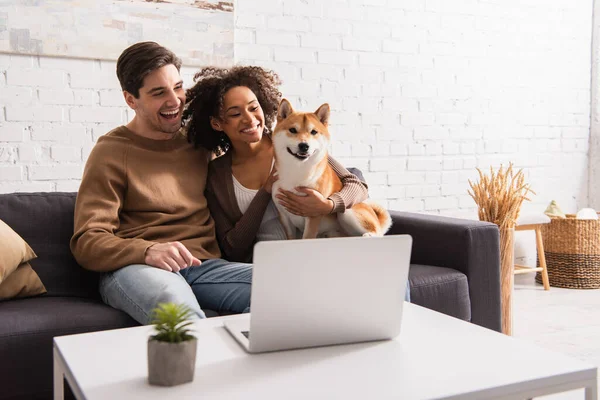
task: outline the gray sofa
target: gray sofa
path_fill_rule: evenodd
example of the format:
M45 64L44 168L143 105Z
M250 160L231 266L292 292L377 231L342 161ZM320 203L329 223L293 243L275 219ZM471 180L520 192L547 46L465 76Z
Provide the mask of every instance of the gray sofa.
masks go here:
M0 195L0 217L29 243L38 256L31 264L47 288L48 293L37 297L0 302L0 355L1 399L50 399L52 395L52 340L54 336L135 326L136 322L123 312L110 308L101 302L97 287L98 275L78 266L69 249L69 241L73 231L73 212L76 193L17 193ZM403 212L392 212L393 226L389 234L412 234L413 246L410 275L412 302L494 330L500 331L499 233L496 225L482 222ZM206 315L217 315L209 310Z

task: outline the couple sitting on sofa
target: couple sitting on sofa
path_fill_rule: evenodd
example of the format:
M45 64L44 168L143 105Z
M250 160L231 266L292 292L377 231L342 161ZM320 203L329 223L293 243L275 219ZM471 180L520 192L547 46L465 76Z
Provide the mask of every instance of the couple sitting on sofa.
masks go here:
M199 319L205 317L202 308L236 313L249 311L250 298L252 246L256 240L284 239L271 198L271 189L276 176L273 170L273 148L269 134L281 95L277 88L280 82L276 74L258 67L204 68L195 77L196 85L185 93L179 73L181 62L171 51L153 42L142 42L127 48L117 60L117 73L127 105L135 111L135 116L127 125L116 128L99 139L88 159L76 201L74 234L71 241L71 249L78 263L87 269L101 272L100 293L105 303L126 312L143 325L151 322L153 309L161 302L185 303ZM289 211L298 215L309 216L340 212L367 198L367 186L337 162L329 158L330 164L343 181L343 190L327 198L310 189L300 189L307 195L303 197L287 192L278 194ZM181 132L183 119L186 125L187 137ZM209 164L214 154L224 155Z

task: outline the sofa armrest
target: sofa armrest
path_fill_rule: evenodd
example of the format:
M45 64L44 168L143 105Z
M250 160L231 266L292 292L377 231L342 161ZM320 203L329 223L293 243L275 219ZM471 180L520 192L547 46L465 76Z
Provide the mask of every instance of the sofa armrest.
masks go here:
M501 332L500 262L499 233L497 225L486 222L433 215L394 211L390 211L394 223L387 234L411 234L413 241L411 263L446 267L458 270L466 275L468 280L471 305L471 322Z

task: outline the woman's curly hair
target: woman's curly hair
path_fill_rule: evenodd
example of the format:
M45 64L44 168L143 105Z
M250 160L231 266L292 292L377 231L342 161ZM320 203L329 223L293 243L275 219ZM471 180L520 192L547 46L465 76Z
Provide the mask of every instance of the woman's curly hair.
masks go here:
M231 142L224 132L217 131L212 128L210 121L210 117L224 118L223 111L223 98L226 92L232 88L240 86L248 87L256 96L265 116L265 133L269 134L276 117L277 111L281 98L281 94L278 88L281 83L279 76L275 72L256 66L235 66L230 68L204 67L194 76L195 85L186 91L186 107L183 114L183 123L187 130L188 141L196 147L201 146L218 154L226 152L231 147Z

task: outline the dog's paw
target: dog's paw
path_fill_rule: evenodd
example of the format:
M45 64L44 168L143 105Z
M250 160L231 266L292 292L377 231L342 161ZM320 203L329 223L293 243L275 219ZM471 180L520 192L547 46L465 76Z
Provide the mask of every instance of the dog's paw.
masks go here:
M376 233L372 232L367 232L362 235L364 237L374 237L379 236Z

